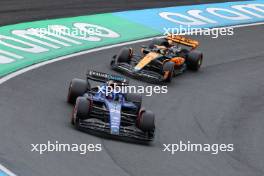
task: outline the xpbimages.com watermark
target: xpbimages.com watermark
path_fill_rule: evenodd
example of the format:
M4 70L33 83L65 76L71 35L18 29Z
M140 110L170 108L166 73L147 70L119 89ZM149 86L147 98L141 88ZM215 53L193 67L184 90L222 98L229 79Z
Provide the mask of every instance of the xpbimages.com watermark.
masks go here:
M43 28L31 28L27 29L26 33L29 34L44 38L48 36L62 36L60 37L67 36L75 36L76 38L80 37L78 38L89 41L100 41L98 37L102 37L115 38L119 37L119 34L107 28L97 25L93 24L81 23L74 23L74 27L69 27L62 25L48 25L47 27ZM67 39L65 38L64 38L62 39ZM71 40L69 39L68 39L66 40Z
M171 28L164 28L163 27L164 31L163 35L171 35L169 34L178 35L196 35L205 36L209 36L213 38L217 38L220 36L230 36L234 35L234 30L232 27L228 27L210 28L203 28L191 27L190 25L186 26L188 27L180 25L179 27Z
M76 152L82 155L84 155L88 153L89 152L97 152L102 151L102 145L100 144L69 144L61 143L58 141L53 141L55 142L48 141L47 143L37 144L31 144L31 152L35 152L41 155L47 153L45 154L52 152Z
M106 96L110 95L113 93L120 93L124 94L129 93L144 94L147 96L151 96L154 94L164 94L168 93L168 87L166 86L141 86L143 85L136 86L132 85L128 85L120 84L122 85L116 84L114 83L113 85L105 86L98 86L98 93L102 93L107 95Z
M163 144L163 152L168 152L172 155L173 155L177 152L208 152L208 153L216 155L217 154L220 152L230 152L234 151L234 144L203 144L191 143L190 141L184 142L180 140L178 143L170 144Z

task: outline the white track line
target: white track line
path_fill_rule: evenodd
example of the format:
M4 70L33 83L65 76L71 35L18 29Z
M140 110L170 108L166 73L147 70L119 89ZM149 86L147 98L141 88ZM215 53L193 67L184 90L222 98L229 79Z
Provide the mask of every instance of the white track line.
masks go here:
M134 41L126 42L118 44L111 45L97 48L84 51L72 54L65 56L60 57L50 60L39 63L22 69L12 73L5 76L0 79L0 85L9 80L15 77L24 73L38 68L55 62L65 60L70 58L94 52L96 52L107 49L118 47L131 44L148 41L156 37L152 37L150 38L142 39ZM263 25L264 23L264 22L258 22L260 23L244 24L237 25L231 26L226 26L229 27L236 28L252 26Z
M0 164L0 171L2 171L9 176L17 176L5 167Z
M228 27L234 28L247 27L252 26L263 25L264 23L264 22L259 22L255 23L247 24L242 24L230 26L225 26Z
M94 52L98 52L99 51L108 49L122 46L136 43L143 42L151 40L156 37L152 37L152 38L141 39L139 40L127 42L117 44L101 47L88 50L79 52L77 53L72 54L65 56L60 57L50 60L39 63L22 69L5 76L0 79L0 84L2 84L10 79L14 78L15 77L31 70L33 70L46 65L49 64L59 61L65 60L70 58Z

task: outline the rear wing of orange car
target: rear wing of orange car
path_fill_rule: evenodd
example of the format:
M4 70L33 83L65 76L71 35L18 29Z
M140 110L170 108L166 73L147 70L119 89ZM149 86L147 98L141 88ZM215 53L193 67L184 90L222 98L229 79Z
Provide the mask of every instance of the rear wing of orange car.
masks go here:
M199 42L195 40L181 36L177 35L170 34L168 35L167 35L166 39L169 41L173 42L187 46L192 47L192 49L194 49L198 47L199 46Z

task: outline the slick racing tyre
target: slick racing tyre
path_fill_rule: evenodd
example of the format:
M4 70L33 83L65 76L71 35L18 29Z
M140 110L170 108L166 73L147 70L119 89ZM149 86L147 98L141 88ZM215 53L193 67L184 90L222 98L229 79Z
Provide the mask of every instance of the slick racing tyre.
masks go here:
M75 126L78 130L79 126L79 120L81 119L83 120L89 118L90 108L90 101L88 100L84 97L78 97L76 101L76 103L73 109L72 117L71 120L71 124Z
M126 63L130 63L131 59L133 52L132 54L132 50L131 48L127 48L126 47L122 48L119 52L119 53L116 58L116 61L119 63L123 63L121 62Z
M68 91L68 95L67 99L68 103L73 104L75 104L77 97L81 96L85 93L90 89L90 85L88 81L76 78L74 78L70 83L69 89Z
M167 61L169 62L164 63L163 68L163 70L164 74L168 74L163 76L167 77L165 78L165 82L171 82L174 75L174 69L175 63L173 62Z
M132 102L138 107L138 111L141 107L142 103L142 95L141 94L133 93L127 93L126 96L127 101Z
M169 45L168 41L164 38L154 38L151 42L149 46L150 49L151 47L151 49L155 47L155 45L169 47Z
M84 120L88 118L89 117L90 109L90 102L87 98L83 97L78 97L76 101L75 109L76 111L76 116L80 119Z
M155 117L153 112L148 110L144 110L146 111L141 112L138 118L139 118L137 122L137 124L138 128L145 132L149 132L154 131L155 127Z
M195 51L190 51L187 55L186 61L187 65L187 66L190 70L197 71L198 71L202 64L203 58L203 54L199 51L197 51L193 50Z

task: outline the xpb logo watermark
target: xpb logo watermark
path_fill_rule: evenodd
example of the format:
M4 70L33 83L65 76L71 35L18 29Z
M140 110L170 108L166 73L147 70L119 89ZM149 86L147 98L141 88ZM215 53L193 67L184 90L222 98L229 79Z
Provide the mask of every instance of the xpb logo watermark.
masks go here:
M173 155L177 152L206 152L216 155L214 154L218 154L220 152L230 152L234 151L234 144L203 144L191 143L190 141L184 142L180 140L179 143L169 144L163 144L163 150L161 151L168 152Z
M205 36L209 36L213 38L217 38L220 36L230 36L234 35L234 29L231 27L230 27L211 28L207 28L191 27L189 24L187 27L182 25L178 26L180 27L168 28L164 27L164 31L163 35L171 35L169 34L178 35L188 35Z
M89 152L97 152L102 151L102 145L100 144L71 144L61 143L58 141L53 142L49 141L47 143L37 144L31 144L31 152L36 152L40 154L41 155L46 153L55 152L77 152L82 155L84 155L88 153Z
M121 85L119 84L114 83L110 83L110 85L102 86L98 86L98 93L102 93L106 95L107 96L111 95L113 93L124 93L122 94L131 93L144 94L147 96L151 96L154 94L164 94L168 93L168 87L166 86L146 86L138 85L140 86L130 85L126 85L122 83Z

